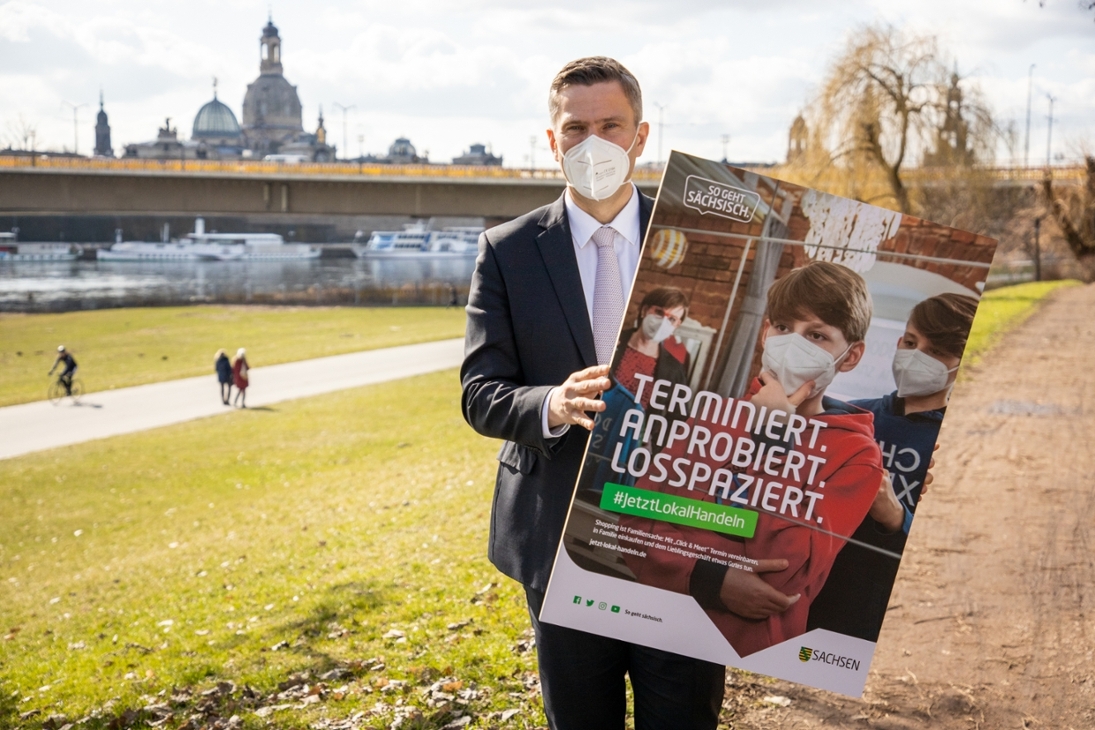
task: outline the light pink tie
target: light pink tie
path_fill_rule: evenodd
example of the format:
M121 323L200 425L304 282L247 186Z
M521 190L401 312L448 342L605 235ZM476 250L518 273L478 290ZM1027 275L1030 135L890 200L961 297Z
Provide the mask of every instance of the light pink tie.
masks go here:
M619 266L614 247L615 231L611 227L603 226L592 235L592 242L597 246L598 260L594 291L592 325L598 363L607 365L611 361L624 311L623 290Z

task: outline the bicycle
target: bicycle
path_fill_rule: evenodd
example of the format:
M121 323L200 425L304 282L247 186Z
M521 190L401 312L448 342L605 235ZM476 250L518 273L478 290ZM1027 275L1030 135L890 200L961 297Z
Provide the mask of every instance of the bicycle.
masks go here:
M47 393L48 398L51 403L56 406L66 397L71 397L74 404L78 404L84 392L82 382L78 379L73 379L70 384L70 392L66 391L65 383L62 377L58 377L49 387Z

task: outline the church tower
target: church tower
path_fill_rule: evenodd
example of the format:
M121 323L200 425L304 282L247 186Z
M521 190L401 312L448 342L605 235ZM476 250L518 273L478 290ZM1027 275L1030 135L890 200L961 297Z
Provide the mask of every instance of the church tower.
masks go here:
M808 146L809 132L807 124L803 117L800 113L794 120L790 129L787 156L786 160L788 164L804 161Z
M296 88L285 79L283 72L280 35L276 27L269 18L267 25L263 28L260 40L260 76L248 86L242 106L242 127L245 140L245 146L261 156L277 152L284 145L294 142L304 132L302 124L302 108Z
M263 29L262 36L260 40L260 74L283 74L283 69L281 62L280 37L277 29L272 22L272 18L268 18L268 23Z
M322 106L319 107L318 126L315 135L317 145L326 145L326 130L324 124L324 119L322 111Z
M111 142L111 132L104 106L103 95L101 90L100 95L100 109L97 116L97 123L95 128L96 142L94 153L95 156L114 157Z

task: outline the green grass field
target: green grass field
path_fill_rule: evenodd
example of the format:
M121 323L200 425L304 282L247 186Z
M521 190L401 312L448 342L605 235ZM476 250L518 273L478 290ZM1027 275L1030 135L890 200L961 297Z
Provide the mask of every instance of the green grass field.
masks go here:
M121 309L37 315L0 314L0 366L5 374L0 384L0 406L44 399L50 379L46 377L60 343L72 351L79 365L78 375L89 392L212 373L214 352L223 347L231 357L239 347L246 347L249 361L254 367L364 350L463 336L465 323L463 309L424 308L290 308L199 306L189 307Z
M490 567L485 552L497 443L478 437L461 421L457 377L452 371L281 404L270 410L239 411L156 430L0 461L0 727L51 727L90 717L80 728L137 727L160 721L164 727L390 728L438 728L471 717L470 728L543 726L524 604L517 586ZM1051 285L1026 285L990 292L978 317L970 352L979 356L1035 307Z
M1054 291L1062 287L1080 285L1075 279L1063 281L1033 282L995 289L984 294L971 330L963 359L963 365L976 365L983 355L1003 334L1019 325L1035 312L1039 304Z
M98 710L103 716L85 727L104 726L120 713L166 703L173 728L201 714L198 701L171 703L172 688L205 690L226 679L238 685L203 717L240 715L248 726L302 727L323 717L367 713L367 727L388 727L401 711L419 720L403 727L439 727L466 710L485 722L490 714L519 710L506 726L534 726L543 722L532 686L534 655L518 650L528 623L522 595L490 566L484 554L497 445L472 433L459 416L457 375L452 371L279 405L274 411L247 411L0 462L0 603L3 607L0 648L0 726L18 724L20 715L37 710L33 725L58 712L76 720ZM296 677L318 693L313 705L299 697L277 700L278 685ZM444 678L450 688L431 700L428 687ZM263 718L254 709L288 705ZM246 685L262 700L247 700Z

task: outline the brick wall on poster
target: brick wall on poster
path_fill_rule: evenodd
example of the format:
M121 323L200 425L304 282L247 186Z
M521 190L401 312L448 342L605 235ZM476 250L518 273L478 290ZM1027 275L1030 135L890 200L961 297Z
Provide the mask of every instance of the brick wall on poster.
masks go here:
M954 258L986 264L991 263L996 242L987 237L955 229L910 216L904 216L897 234L892 238L880 243L879 253L891 252L941 258ZM978 283L983 282L987 274L987 268L960 264L926 261L903 257L889 257L895 262L939 274L973 291L978 291Z

